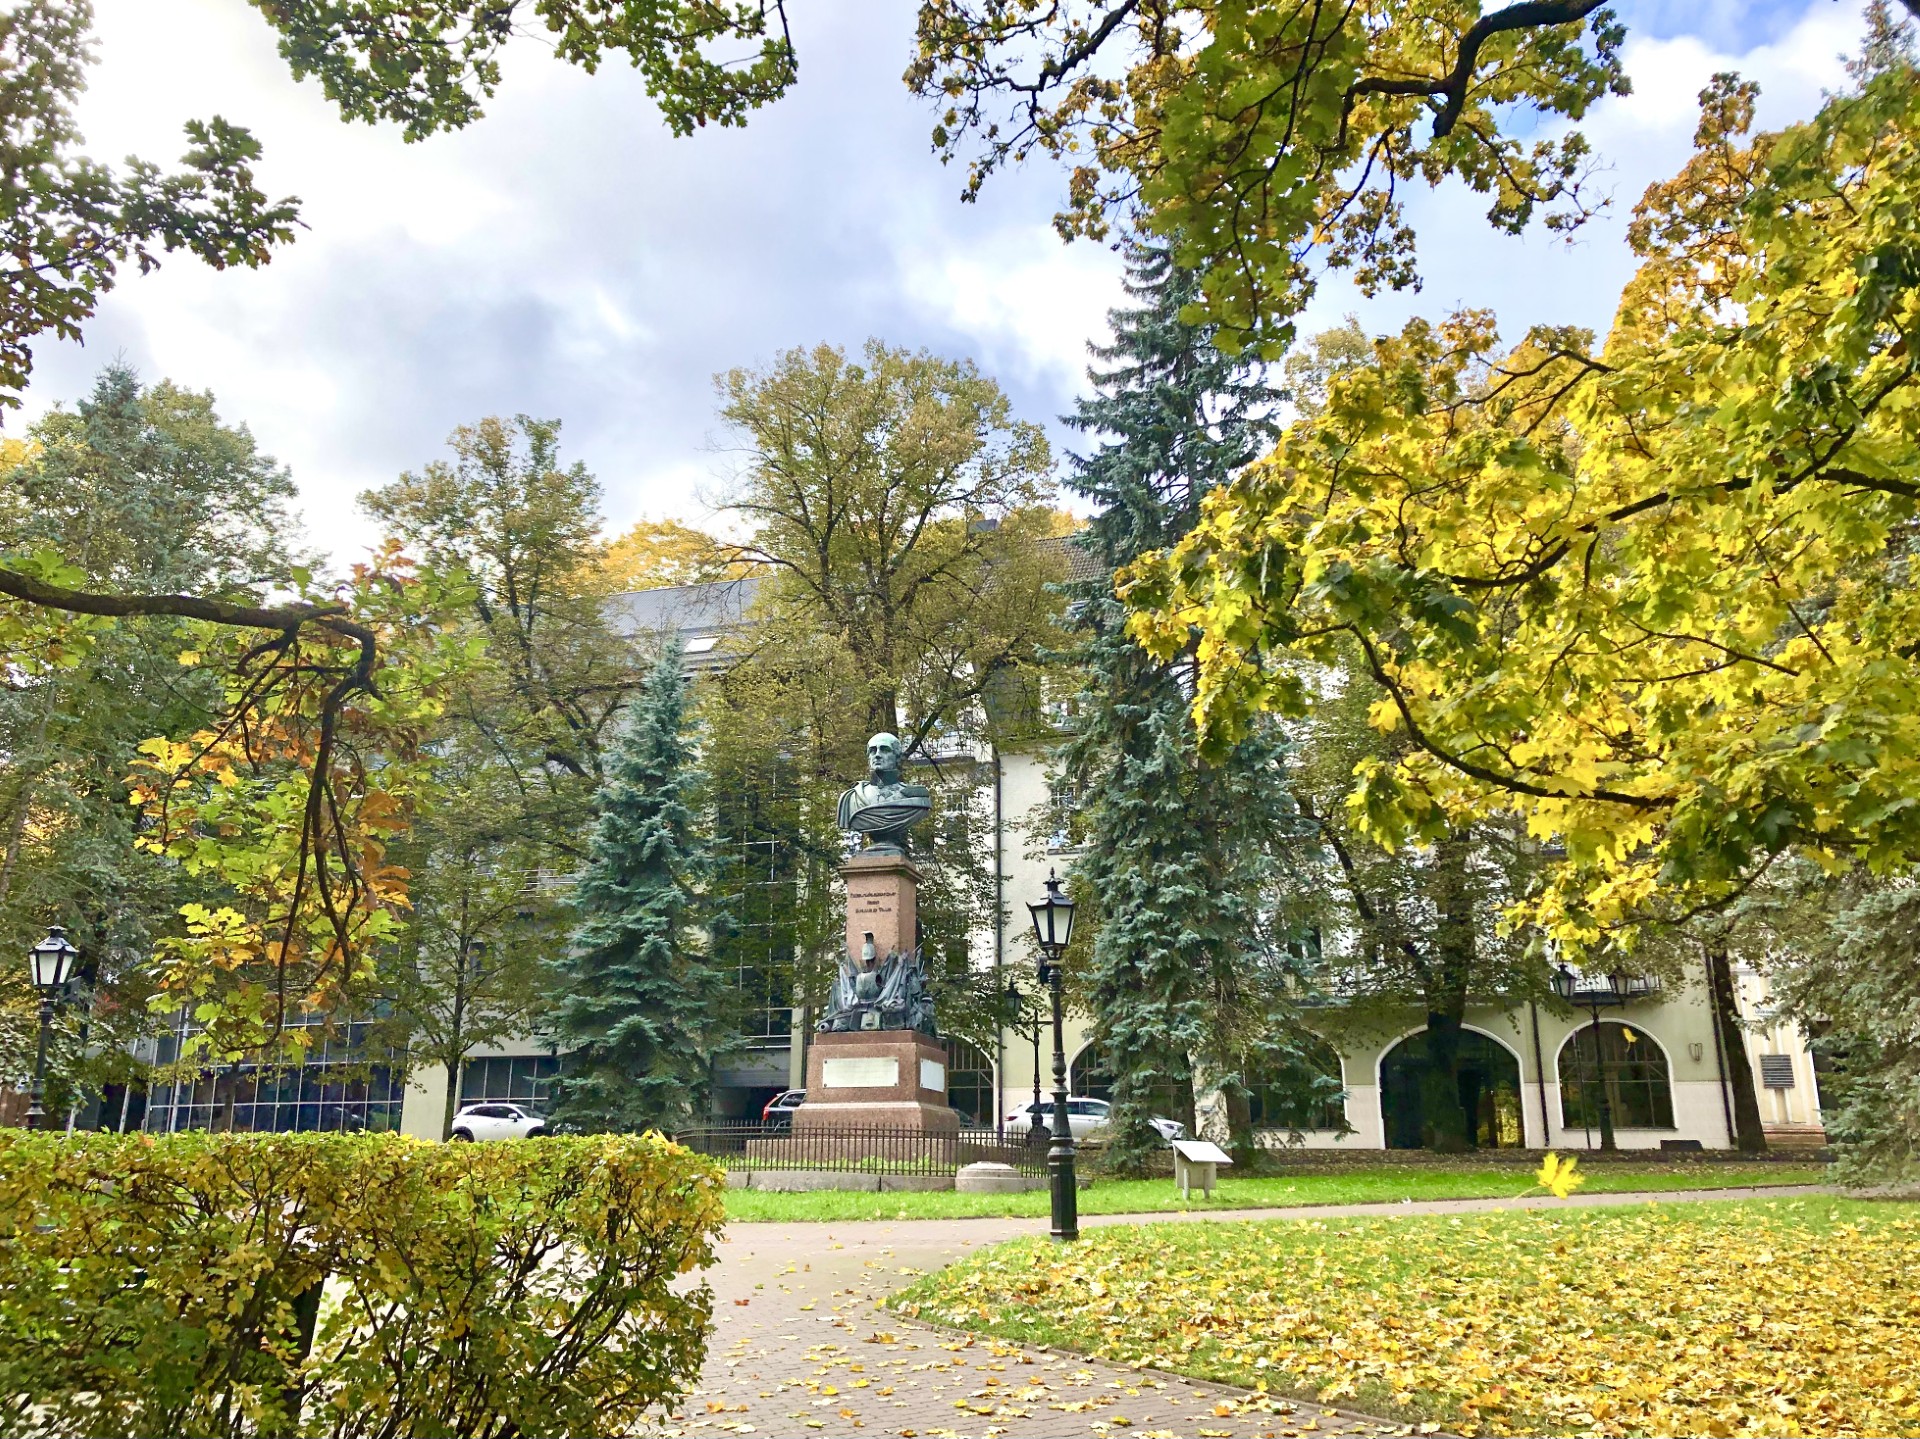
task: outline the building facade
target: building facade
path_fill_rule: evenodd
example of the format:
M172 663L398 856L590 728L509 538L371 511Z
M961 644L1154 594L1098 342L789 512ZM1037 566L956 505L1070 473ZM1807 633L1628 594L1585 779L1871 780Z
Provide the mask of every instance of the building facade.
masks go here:
M1561 1005L1483 1003L1468 1009L1463 1051L1477 1141L1485 1147L1598 1148L1600 1106L1605 1102L1620 1148L1731 1147L1733 1059L1697 976L1688 983L1628 996L1593 1016ZM971 765L988 828L1001 901L999 919L971 941L975 962L1000 991L1010 982L1035 994L1034 949L1026 934L1026 902L1040 896L1049 871L1072 862L1062 799L1050 782L1045 734L1029 745L945 757ZM1411 1148L1421 1144L1420 1016L1362 1024L1336 1006L1322 1010L1323 1068L1340 1082L1344 1098L1299 1115L1254 1095L1254 1114L1268 1142L1342 1149ZM771 928L739 980L752 999L745 1049L716 1074L716 1118L757 1118L764 1103L783 1089L803 1086L813 1016L780 980L791 960ZM1753 1027L1744 1036L1764 1121L1776 1138L1816 1142L1821 1137L1818 1080L1805 1037L1788 1021L1771 1021L1763 981L1748 972L1738 976L1737 998ZM474 1051L456 1077L435 1065L409 1073L398 1126L410 1134L438 1138L448 1084L457 1085L461 1102L512 1098L539 1103L561 1061L536 1034L520 1042ZM748 624L756 580L643 591L614 601L621 622L631 633L678 633L695 674L724 667ZM989 1045L949 1039L949 1101L975 1124L991 1127L1051 1086L1051 1036L1003 1028ZM1080 1018L1069 1021L1070 1073L1075 1094L1102 1095L1109 1083ZM782 884L780 856L760 855L767 886ZM1202 1125L1218 1126L1219 1112L1202 1099Z

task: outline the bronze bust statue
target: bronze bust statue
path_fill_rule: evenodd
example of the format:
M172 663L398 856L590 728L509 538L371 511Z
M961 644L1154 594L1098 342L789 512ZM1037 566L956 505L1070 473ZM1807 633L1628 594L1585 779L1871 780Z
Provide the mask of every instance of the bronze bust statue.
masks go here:
M928 786L901 782L902 747L897 736L883 732L870 737L867 747L870 777L844 791L838 801L838 822L841 829L858 833L865 837L864 853L905 856L908 852L908 830L930 812L931 800Z

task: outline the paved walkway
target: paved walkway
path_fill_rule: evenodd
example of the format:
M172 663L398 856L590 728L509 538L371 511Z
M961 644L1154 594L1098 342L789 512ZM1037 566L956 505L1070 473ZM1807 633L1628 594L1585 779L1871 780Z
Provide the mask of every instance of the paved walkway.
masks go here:
M1217 1386L1185 1381L1049 1351L944 1333L893 1316L878 1306L887 1294L981 1246L1045 1231L1045 1220L1022 1218L731 1225L710 1278L715 1292L715 1330L699 1388L659 1432L665 1435L841 1436L863 1432L909 1439L1054 1439L1058 1436L1137 1436L1141 1439L1315 1439L1323 1435L1412 1435L1416 1428ZM1810 1192L1804 1187L1581 1196L1570 1200L1472 1200L1086 1217L1083 1229L1123 1224L1454 1213L1551 1205L1610 1206L1704 1198L1797 1197Z

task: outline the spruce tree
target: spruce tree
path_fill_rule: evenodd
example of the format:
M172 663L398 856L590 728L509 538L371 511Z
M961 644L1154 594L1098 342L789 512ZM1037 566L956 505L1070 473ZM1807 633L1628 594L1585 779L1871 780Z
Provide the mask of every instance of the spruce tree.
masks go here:
M712 960L712 940L720 918L711 894L716 862L697 807L704 785L687 732L687 684L680 647L671 643L654 667L617 737L598 799L598 821L574 899L578 920L568 953L558 963L557 1038L567 1054L557 1116L569 1129L604 1130L672 1129L706 1116L714 1060L728 1048L734 1032L729 977Z
M1265 875L1301 828L1287 792L1280 740L1274 730L1257 731L1214 765L1200 762L1189 712L1190 660L1157 661L1127 637L1112 574L1144 553L1173 544L1193 527L1202 495L1254 458L1273 436L1269 417L1278 398L1257 368L1215 349L1209 330L1182 322L1180 310L1198 296L1198 276L1174 267L1165 249L1141 247L1130 254L1127 291L1139 304L1111 313L1115 343L1095 350L1094 390L1067 423L1105 440L1091 455L1075 458L1069 484L1099 508L1079 542L1099 576L1073 586L1084 681L1077 730L1062 759L1066 779L1086 798L1075 888L1097 921L1084 984L1093 1013L1093 1038L1114 1070L1111 1155L1119 1166L1136 1165L1159 1141L1145 1121L1160 1107L1179 1107L1191 1118L1194 1080L1225 1095L1233 1140L1248 1143L1246 1068L1250 1060L1284 1068L1297 1047L1284 1017L1284 978L1295 962L1261 897Z

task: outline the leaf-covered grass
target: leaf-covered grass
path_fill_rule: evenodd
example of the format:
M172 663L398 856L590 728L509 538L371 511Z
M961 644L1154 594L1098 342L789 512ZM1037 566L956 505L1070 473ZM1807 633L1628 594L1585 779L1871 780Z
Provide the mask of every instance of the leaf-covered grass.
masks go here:
M1533 1173L1515 1166L1381 1166L1336 1172L1222 1179L1210 1201L1196 1193L1191 1202L1182 1202L1171 1179L1098 1181L1080 1193L1081 1214L1153 1213L1462 1198L1501 1198L1529 1191ZM728 1218L735 1222L775 1221L779 1222L1046 1216L1050 1201L1044 1190L1012 1195L983 1195L942 1192L867 1193L848 1191L789 1193L736 1189L726 1195ZM1586 1169L1583 1193L1658 1191L1820 1183L1824 1173L1817 1167L1778 1164L1621 1164Z
M1069 1247L1036 1238L993 1247L918 1282L891 1301L906 1314L1026 1342L1044 1344L1416 1420L1435 1420L1462 1434L1733 1435L1920 1434L1920 1205L1808 1199L1698 1202L1588 1210L1561 1208L1478 1214L1101 1228Z

